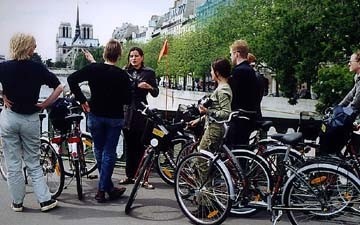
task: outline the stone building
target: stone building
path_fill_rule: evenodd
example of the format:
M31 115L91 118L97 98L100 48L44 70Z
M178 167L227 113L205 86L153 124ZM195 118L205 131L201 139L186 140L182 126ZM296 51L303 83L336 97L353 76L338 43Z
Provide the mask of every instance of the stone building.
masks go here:
M98 48L100 44L98 39L93 38L93 26L90 24L79 24L79 6L77 6L77 16L75 32L73 37L71 24L68 22L62 22L59 27L58 32L56 39L56 61L61 61L67 63L67 67L73 68L74 66L75 59L78 53L81 52L81 49L87 49Z

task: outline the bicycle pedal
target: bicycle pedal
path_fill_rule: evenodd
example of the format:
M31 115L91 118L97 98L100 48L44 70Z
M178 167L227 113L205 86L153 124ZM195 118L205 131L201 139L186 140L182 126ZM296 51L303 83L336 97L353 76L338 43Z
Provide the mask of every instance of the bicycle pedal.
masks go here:
M98 177L98 175L88 175L88 177L87 178L92 180L93 179L97 179Z

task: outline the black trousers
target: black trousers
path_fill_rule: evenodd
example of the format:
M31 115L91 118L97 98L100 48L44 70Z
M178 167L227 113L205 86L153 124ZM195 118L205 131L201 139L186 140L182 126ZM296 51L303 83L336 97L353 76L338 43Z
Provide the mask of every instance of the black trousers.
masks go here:
M255 121L253 120L237 119L235 119L231 122L230 126L226 139L226 143L229 147L233 147L241 145L249 145L249 140L251 133L255 128Z
M145 150L145 148L144 144L140 141L143 134L143 130L135 129L125 129L123 130L125 141L125 146L124 144L125 149L126 159L126 167L125 171L128 178L135 178L135 176L138 166L143 155Z

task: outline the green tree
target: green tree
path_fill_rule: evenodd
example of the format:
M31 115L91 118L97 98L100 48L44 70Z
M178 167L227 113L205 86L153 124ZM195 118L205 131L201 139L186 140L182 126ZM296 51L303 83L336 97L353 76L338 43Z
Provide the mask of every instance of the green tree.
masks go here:
M78 70L89 64L90 62L87 61L84 55L85 54L78 54L75 60L74 67L77 71ZM89 49L90 52L93 56L96 62L100 62L98 63L104 62L104 60L102 56L104 47L103 49L102 45L101 47L94 49Z
M318 81L314 85L314 91L318 94L319 102L317 105L317 110L322 113L326 108L338 104L351 89L353 85L354 80L353 79L353 74L350 73L347 66L332 65L330 66L324 66L319 69L318 74Z

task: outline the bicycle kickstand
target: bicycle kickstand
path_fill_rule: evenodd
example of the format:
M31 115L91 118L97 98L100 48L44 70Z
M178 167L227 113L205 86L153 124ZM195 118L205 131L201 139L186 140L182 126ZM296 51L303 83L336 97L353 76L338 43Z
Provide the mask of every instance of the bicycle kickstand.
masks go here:
M272 219L273 225L276 225L279 220L280 222L280 218L281 218L283 214L282 210L273 210L272 217ZM278 212L277 214L275 213Z

